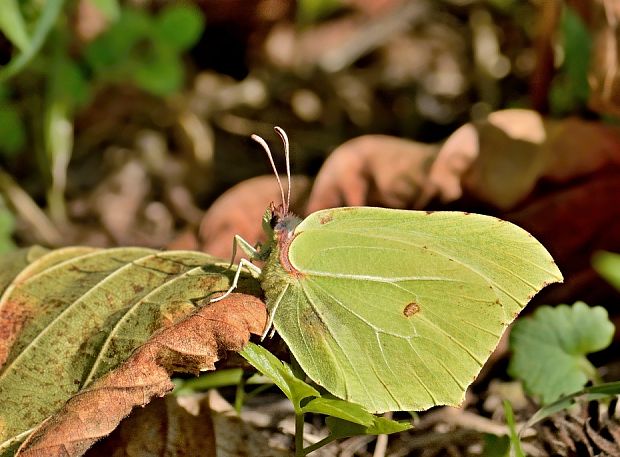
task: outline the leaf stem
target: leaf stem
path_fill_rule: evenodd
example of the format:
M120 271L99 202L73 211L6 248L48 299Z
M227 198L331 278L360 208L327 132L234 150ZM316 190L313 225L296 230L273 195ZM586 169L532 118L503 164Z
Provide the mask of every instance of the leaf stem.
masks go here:
M581 370L593 383L595 385L601 384L603 381L598 371L585 356L580 358L578 363Z
M303 447L304 442L303 438L304 420L304 413L300 412L296 412L295 415L295 457L303 457L306 455L305 451Z
M235 396L234 407L235 411L240 414L243 404L246 399L245 387L246 381L245 383L245 379L242 375L237 384Z
M325 438L311 445L304 449L303 448L303 452L302 456L305 456L318 449L328 444L336 439L335 435L330 434Z

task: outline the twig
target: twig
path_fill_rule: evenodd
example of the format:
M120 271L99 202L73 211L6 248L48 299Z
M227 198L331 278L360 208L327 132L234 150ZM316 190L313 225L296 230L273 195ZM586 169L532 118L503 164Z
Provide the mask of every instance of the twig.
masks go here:
M411 1L403 1L401 6L373 23L361 28L341 46L329 51L319 60L319 66L326 72L336 72L346 68L362 56L382 45L393 36L410 28L417 22L421 21L429 9L427 2L419 0Z
M56 246L60 244L62 239L61 234L55 225L24 190L4 170L0 169L0 191L23 221L27 224L30 230L34 233L36 238L47 245Z
M377 439L375 445L375 449L373 453L373 457L385 457L388 443L388 434L377 435ZM388 412L383 415L387 419L392 419L392 412Z

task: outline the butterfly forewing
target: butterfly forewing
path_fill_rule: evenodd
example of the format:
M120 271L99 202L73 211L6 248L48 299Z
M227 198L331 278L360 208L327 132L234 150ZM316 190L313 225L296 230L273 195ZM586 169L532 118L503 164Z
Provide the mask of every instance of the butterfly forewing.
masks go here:
M289 287L279 304L274 319L274 325L310 378L337 396L359 403L376 412L391 410L422 410L438 404L456 405L462 401L466 387L471 383L498 342L504 330L533 295L547 283L561 280L561 275L547 251L527 232L511 224L491 217L451 212L432 213L371 208L340 208L313 213L296 227L293 240L285 254L296 272L286 271Z

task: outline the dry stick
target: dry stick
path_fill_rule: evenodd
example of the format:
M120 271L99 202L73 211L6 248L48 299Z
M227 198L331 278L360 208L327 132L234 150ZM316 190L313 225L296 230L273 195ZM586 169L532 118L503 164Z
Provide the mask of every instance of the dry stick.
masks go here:
M483 434L491 434L499 436L510 434L507 426L470 412L455 408L445 407L426 414L415 427L416 431L428 430L440 423L459 427L458 429L448 432L431 432L409 437L399 450L390 454L392 456L406 456L412 450L446 445L456 440L460 441ZM527 443L521 443L527 455L537 456L541 454L537 448ZM517 428L521 428L522 424L517 424Z
M604 74L602 96L603 100L608 100L611 98L615 77L618 71L618 44L614 36L617 36L617 30L619 23L620 14L614 12L612 3L608 0L603 0L603 5L605 16L609 26L607 32L610 36L607 42L609 44L605 54L605 59L607 71Z
M442 448L455 443L470 443L473 439L480 438L480 432L460 428L452 431L444 432L434 432L428 433L418 436L409 436L406 440L401 440L397 449L392 449L390 453L390 457L404 457L410 455L412 451L422 449ZM538 448L528 443L522 443L523 449L527 456L536 457L542 457L543 455Z
M429 4L424 1L418 0L403 2L402 6L396 8L391 12L363 27L340 46L326 53L319 61L319 67L328 72L336 72L345 68L367 53L381 46L398 33L408 30L416 24L424 20L429 10Z
M214 134L213 130L209 124L194 113L190 111L184 111L178 115L178 123L191 143L194 158L199 165L203 167L213 168L214 156Z
M381 434L383 435L378 435L375 446L375 449L373 453L373 457L385 457L387 449L388 441L388 434ZM386 412L383 416L387 419L392 419L392 412Z
M35 235L38 240L48 245L58 245L62 242L62 237L59 231L52 221L47 216L24 190L4 170L0 169L0 191L23 221L27 224L29 228Z
M352 437L344 441L339 444L340 452L339 457L352 457L360 450L376 439L376 437L372 435L362 435L358 436Z

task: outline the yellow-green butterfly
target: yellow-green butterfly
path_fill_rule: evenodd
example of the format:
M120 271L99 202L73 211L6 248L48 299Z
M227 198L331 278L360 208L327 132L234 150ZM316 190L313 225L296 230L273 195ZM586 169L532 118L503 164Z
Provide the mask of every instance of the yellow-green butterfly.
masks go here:
M359 404L374 412L394 410L423 410L436 405L458 405L505 330L532 297L547 284L562 281L562 276L549 253L533 236L515 225L492 217L468 213L411 211L366 207L335 208L315 212L302 220L289 213L290 189L289 142L284 130L275 127L284 144L289 185L286 199L267 143L255 134L251 137L263 146L276 173L283 202L277 208L272 204L264 216L263 225L270 241L256 249L236 235L235 242L254 260L267 261L262 270L243 258L232 286L224 296L235 288L243 265L261 282L270 316L267 332L272 323L308 377L336 396Z

